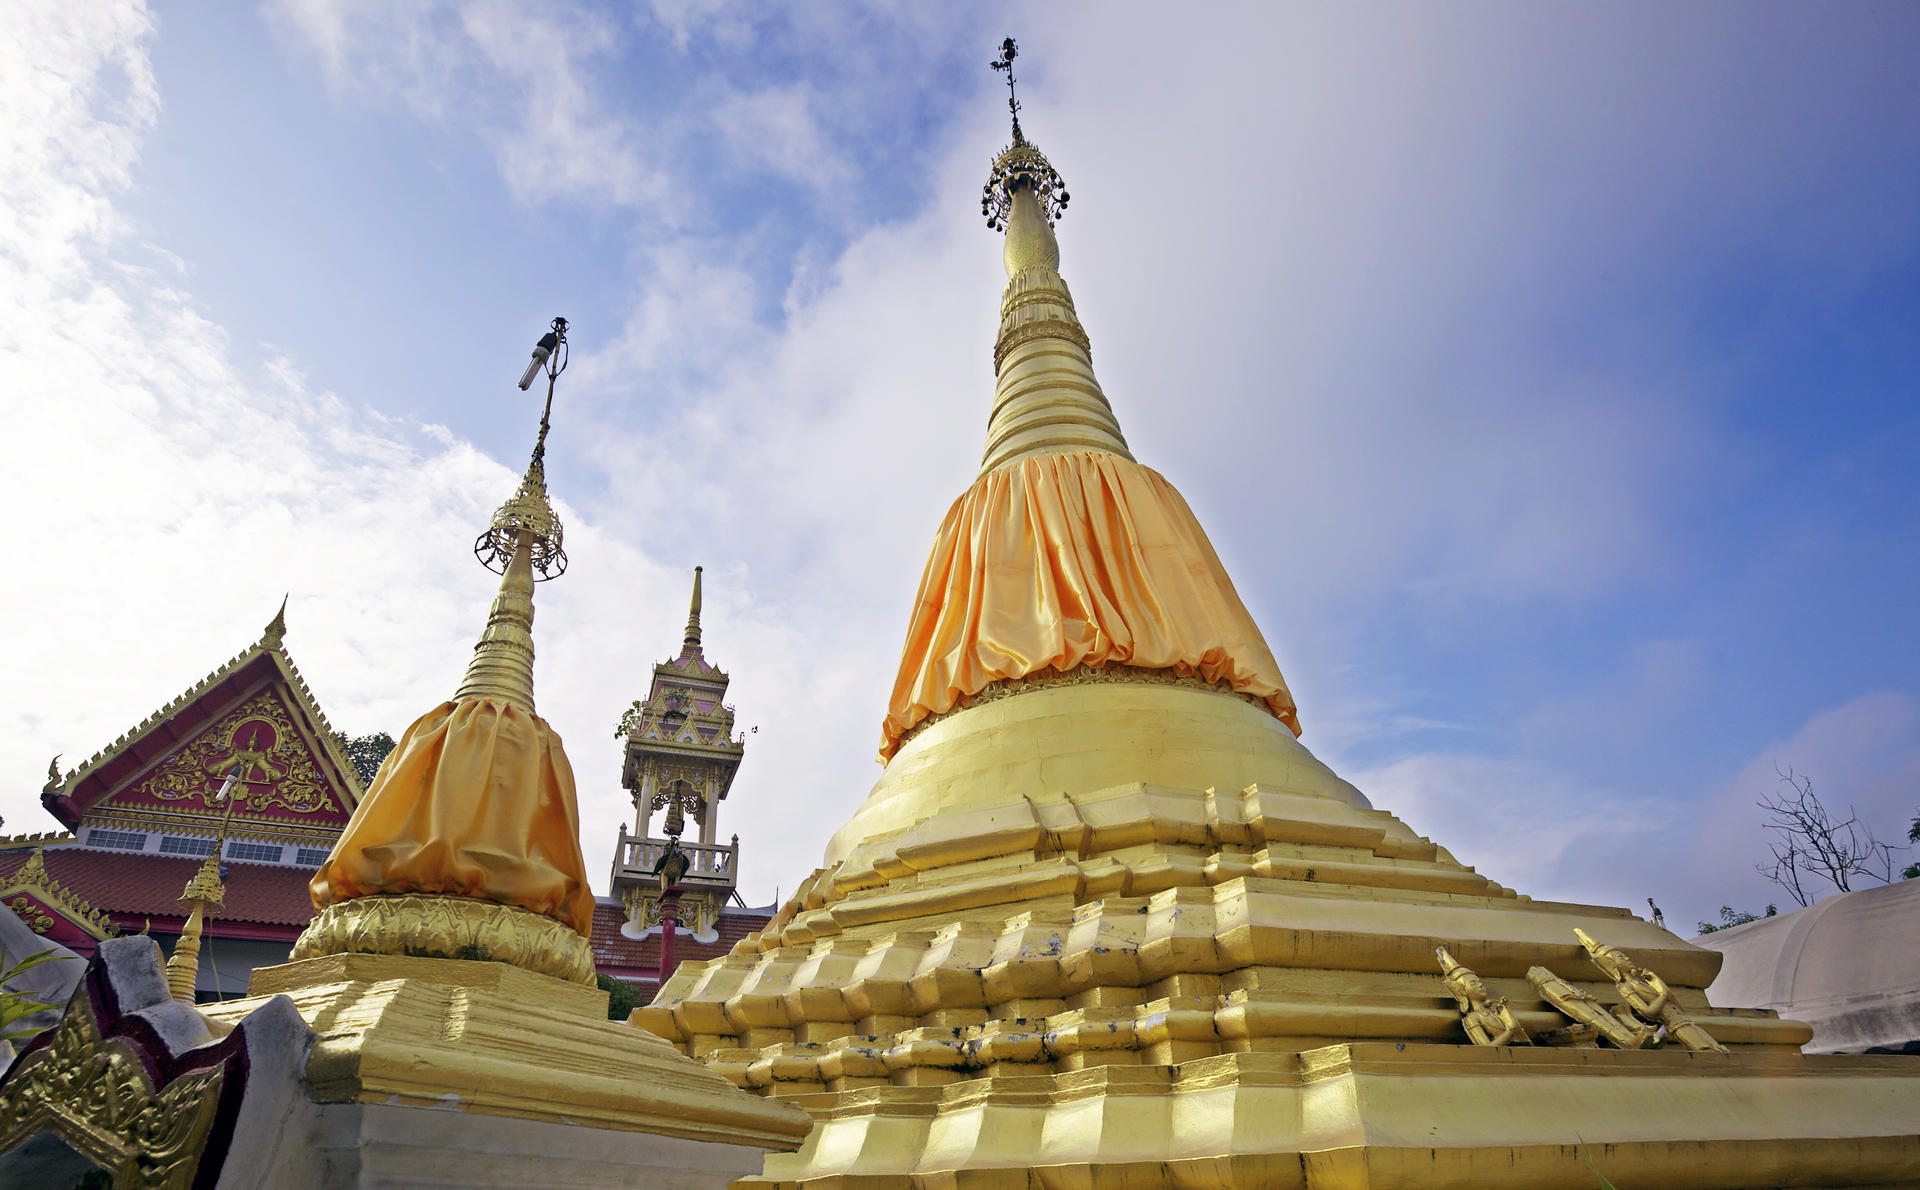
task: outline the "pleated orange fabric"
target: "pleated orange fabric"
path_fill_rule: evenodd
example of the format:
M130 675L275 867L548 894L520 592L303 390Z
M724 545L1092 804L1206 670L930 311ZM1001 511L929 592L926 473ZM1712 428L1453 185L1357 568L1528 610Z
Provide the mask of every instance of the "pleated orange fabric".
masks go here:
M905 733L926 716L943 713L997 680L1113 663L1199 675L1260 699L1298 735L1297 709L1267 643L1245 608L1203 530L1180 494L1157 472L1111 452L1085 450L1025 456L986 473L952 506L937 535L923 576L883 731L880 760L890 759Z
M315 908L367 895L415 893L453 894L515 905L563 921L584 936L590 936L594 903L578 841L578 810L572 770L559 737L542 718L511 703L488 697L468 697L439 706L413 722L382 766L329 857L310 882Z

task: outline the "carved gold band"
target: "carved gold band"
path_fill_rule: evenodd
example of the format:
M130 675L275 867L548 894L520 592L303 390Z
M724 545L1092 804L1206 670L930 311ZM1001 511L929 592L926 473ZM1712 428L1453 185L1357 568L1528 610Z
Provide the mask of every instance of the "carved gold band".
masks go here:
M331 905L322 910L297 941L290 956L294 961L343 953L382 954L499 961L537 973L590 985L595 982L595 970L588 941L562 922L515 906L455 896L407 894L364 897Z

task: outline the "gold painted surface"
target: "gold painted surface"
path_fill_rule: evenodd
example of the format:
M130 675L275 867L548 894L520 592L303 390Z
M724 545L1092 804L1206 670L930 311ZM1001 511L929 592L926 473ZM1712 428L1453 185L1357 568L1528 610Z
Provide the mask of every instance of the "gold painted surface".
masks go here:
M191 1185L216 1112L225 1066L183 1075L158 1091L141 1062L119 1041L104 1041L84 990L71 1000L50 1045L23 1056L0 1091L0 1152L7 1151L42 1132L50 1131L108 1173L116 1190L183 1190Z
M882 758L893 757L903 734L928 715L944 713L990 684L1040 672L1116 663L1195 675L1257 697L1290 729L1299 729L1293 700L1266 643L1185 501L1159 474L1108 451L1075 451L1030 456L987 473L953 506L937 534L920 586L883 730Z
M165 966L165 977L170 996L175 1002L190 1005L195 1004L198 961L201 945L204 914L204 905L195 902Z
M556 919L498 902L445 895L380 895L359 897L329 905L312 921L291 949L294 961L347 953L496 961L554 978L592 985L596 976L591 951L585 936Z
M805 1114L782 1103L747 1095L645 1031L605 1019L605 992L496 963L399 956L338 955L254 971L248 998L203 1007L209 1017L237 1022L269 996L284 993L318 1035L304 1072L308 1095L319 1103L395 1103L588 1127L647 1132L713 1142L784 1150L795 1147L811 1126Z
M1361 1043L1294 1053L1245 1053L1156 1067L1106 1066L1065 1075L1006 1077L919 1087L886 1086L796 1098L820 1123L799 1152L768 1158L764 1178L737 1183L751 1186L970 1187L1310 1187L1314 1190L1490 1190L1595 1185L1586 1154L1617 1184L1674 1190L1745 1190L1765 1186L1912 1186L1920 1176L1920 1137L1913 1134L1910 1107L1920 1090L1920 1063L1875 1056L1734 1055Z
M860 808L830 841L824 863L832 869L857 849L879 853L904 831L914 830L920 847L946 836L962 851L966 834L983 828L969 819L934 821L937 816L991 812L1032 819L1033 808L1135 783L1236 793L1254 785L1316 800L1301 808L1322 817L1339 811L1318 805L1324 799L1364 808L1365 797L1320 762L1272 714L1219 691L1159 683L1046 681L1013 696L973 705L923 729L894 756ZM1351 829L1370 830L1376 824L1355 822Z
M532 559L535 538L531 530L521 530L464 679L455 694L455 700L486 699L516 707L530 714L534 712L533 679L534 647L531 630L534 619Z

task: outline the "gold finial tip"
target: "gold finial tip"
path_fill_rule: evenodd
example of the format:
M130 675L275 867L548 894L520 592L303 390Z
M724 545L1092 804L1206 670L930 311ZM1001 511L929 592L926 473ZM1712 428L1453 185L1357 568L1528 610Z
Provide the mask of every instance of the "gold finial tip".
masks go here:
M695 573L691 598L689 616L684 637L685 649L691 652L697 652L701 644L702 580L702 567L697 565L694 569Z
M269 647L277 647L283 639L286 631L285 613L290 593L284 593L282 603L264 630L262 641Z

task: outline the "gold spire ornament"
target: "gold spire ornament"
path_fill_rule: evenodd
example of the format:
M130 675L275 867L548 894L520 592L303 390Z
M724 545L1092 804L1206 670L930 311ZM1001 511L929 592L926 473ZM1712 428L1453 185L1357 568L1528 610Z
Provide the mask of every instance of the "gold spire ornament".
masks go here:
M224 887L221 874L221 859L234 806L236 787L243 784L243 761L236 759L216 795L216 800L224 802L226 807L213 849L187 883L179 899L190 907L190 912L165 966L169 993L176 1002L190 1005L196 1003L197 970L206 913L224 907Z
M696 565L689 614L684 640L684 652L691 655L698 655L701 651L701 622L702 600L701 583L702 567Z
M556 318L528 370L528 381L544 363L551 383L532 457L519 486L475 542L474 554L502 578L468 668L453 698L410 725L361 801L339 842L310 884L318 916L293 949L295 959L348 952L494 959L577 982L594 980L589 937L594 906L578 842L578 809L572 769L557 733L535 713L533 690L534 583L565 572L561 525L547 494L543 468L555 378L566 365L566 321Z

